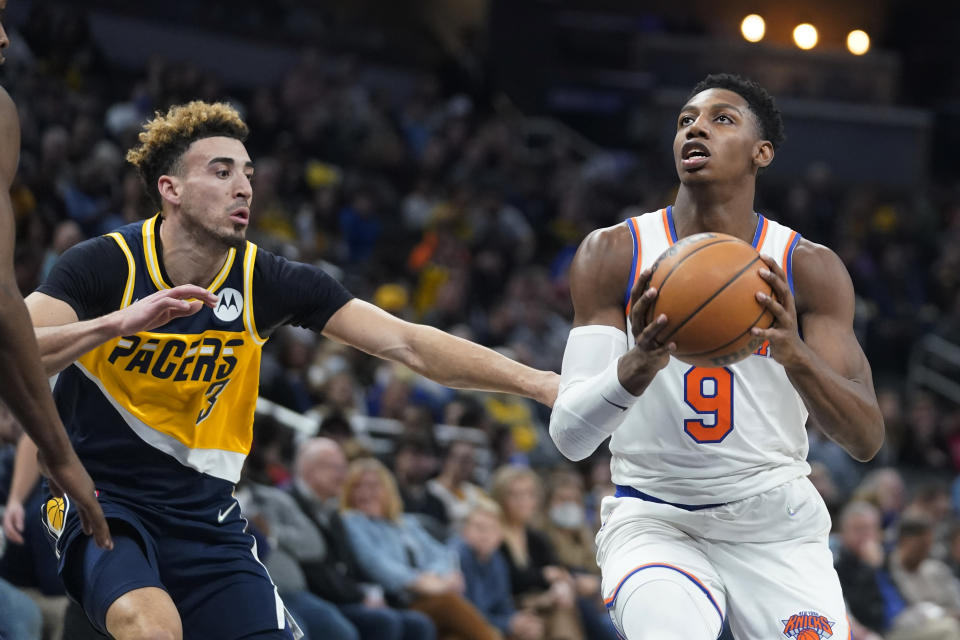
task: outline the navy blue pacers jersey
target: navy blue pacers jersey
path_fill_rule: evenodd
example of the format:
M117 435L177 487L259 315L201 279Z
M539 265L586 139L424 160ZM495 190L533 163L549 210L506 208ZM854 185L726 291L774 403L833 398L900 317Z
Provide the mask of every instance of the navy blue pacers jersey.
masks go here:
M152 330L112 339L85 354L61 373L53 394L76 451L99 489L112 497L161 509L182 508L191 511L229 499L251 445L253 419L258 389L261 348L273 330L283 324L296 324L320 331L332 315L352 297L339 283L318 268L285 260L246 242L242 249L230 249L221 270L207 288L218 296L216 305ZM159 241L160 215L74 247L62 257L38 291L69 303L82 321L128 306L171 285L163 266Z

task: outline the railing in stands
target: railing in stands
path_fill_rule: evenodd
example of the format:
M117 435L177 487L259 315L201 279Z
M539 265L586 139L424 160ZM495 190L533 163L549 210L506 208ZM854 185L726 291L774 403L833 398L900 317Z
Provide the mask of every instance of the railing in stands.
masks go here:
M400 421L383 418L358 415L349 417L353 433L359 443L376 455L388 455L393 451L397 440L404 432L404 426ZM316 413L301 414L262 397L257 398L256 415L269 417L304 437L313 437L317 434L323 417ZM489 441L486 433L479 429L454 425L435 424L433 436L442 447L454 441L464 441L475 445L477 464L483 468L488 468L494 459L489 448Z
M908 383L911 389L926 388L960 405L960 346L934 334L929 334L916 341L911 353L908 376Z

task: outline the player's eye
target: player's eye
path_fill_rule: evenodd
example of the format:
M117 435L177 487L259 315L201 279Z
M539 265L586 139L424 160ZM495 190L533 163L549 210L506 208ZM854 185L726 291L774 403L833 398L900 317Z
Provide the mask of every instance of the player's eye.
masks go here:
M217 177L224 178L224 179L229 177L230 173L228 169L221 169L216 172Z
M693 122L693 117L689 115L685 115L680 117L679 121L679 125L682 126L686 126Z
M731 118L725 114L719 114L715 119L716 121L721 122L731 123L733 122Z

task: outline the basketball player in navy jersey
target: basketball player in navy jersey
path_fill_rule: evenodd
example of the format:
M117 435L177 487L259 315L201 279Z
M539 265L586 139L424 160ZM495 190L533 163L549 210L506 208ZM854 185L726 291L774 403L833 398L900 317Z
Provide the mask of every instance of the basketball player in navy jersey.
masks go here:
M280 325L294 324L406 366L447 386L515 393L552 405L559 381L557 374L530 369L480 346L429 327L408 323L354 297L320 269L280 258L245 240L253 194L254 166L243 144L248 128L228 105L196 102L172 108L148 123L127 159L137 167L160 208L158 215L80 244L63 255L44 284L27 298L47 372L61 371L54 395L78 454L99 486L101 504L114 532L115 549L106 554L79 537L70 502L61 523L49 506L44 522L54 541L66 587L98 628L118 639L171 638L268 640L291 637L282 602L257 556L232 492L249 448L258 387L261 346Z
M83 531L94 536L98 545L108 549L112 544L107 525L95 496L94 484L75 454L59 417L42 368L29 318L17 285L14 272L14 217L10 193L19 158L20 138L19 120L15 105L4 88L0 86L0 380L0 396L38 447L51 482L51 487L58 494L65 492L71 497L79 515ZM2 12L6 10L7 0L0 0L0 65L4 62L3 51L10 43L2 22Z
M564 356L560 392L552 412L550 432L561 451L573 460L587 457L609 436L616 496L604 499L598 545L604 599L620 632L629 640L714 640L727 619L737 640L789 637L848 638L849 630L843 598L827 544L830 520L822 500L807 479L807 418L858 460L870 460L882 445L884 426L873 388L870 367L853 333L854 293L848 273L836 254L754 211L756 173L770 164L783 137L781 117L770 95L754 82L724 74L708 77L695 88L678 115L673 149L680 185L675 204L588 235L575 255L570 276L575 318ZM774 295L755 294L776 319L771 329L753 329L758 351L743 361L724 367L693 367L674 358L675 344L660 345L653 339L668 320L662 313L648 324L643 321L658 292L648 286L653 261L679 239L702 232L722 232L752 243L764 257L759 275L772 286Z

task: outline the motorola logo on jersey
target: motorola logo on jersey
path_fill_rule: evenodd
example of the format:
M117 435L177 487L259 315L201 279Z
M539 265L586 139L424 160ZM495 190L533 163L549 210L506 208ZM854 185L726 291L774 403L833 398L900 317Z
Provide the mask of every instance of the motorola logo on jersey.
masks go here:
M243 308L243 298L239 291L232 288L226 287L220 290L218 299L213 309L213 312L216 318L224 322L230 322L237 319L241 315Z

